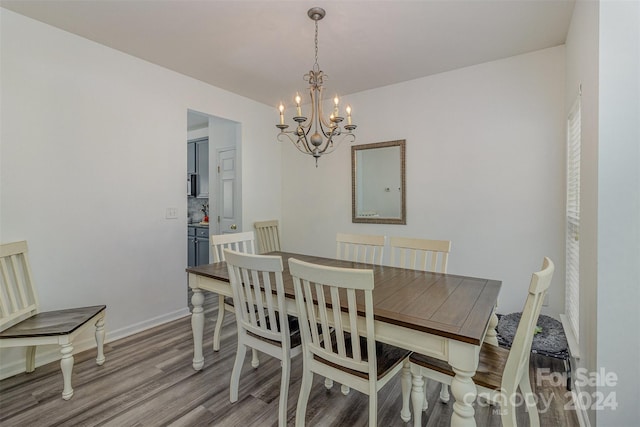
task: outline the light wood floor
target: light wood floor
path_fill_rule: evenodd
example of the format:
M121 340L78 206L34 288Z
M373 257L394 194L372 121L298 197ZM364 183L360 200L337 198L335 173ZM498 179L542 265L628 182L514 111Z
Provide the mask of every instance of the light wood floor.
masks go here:
M277 360L261 354L259 369L254 370L246 359L240 382L239 402L229 403L229 380L235 353L235 326L232 315L226 316L220 352L214 353L211 346L217 299L208 296L205 303L207 318L205 329L205 367L199 373L192 369L192 341L189 317L181 319L105 345L106 363L102 366L95 365L95 350L77 354L73 377L74 395L70 401L61 400L62 380L58 362L38 367L32 374L22 374L0 381L0 423L3 427L16 426L203 426L277 426L277 410L279 393L280 367ZM353 390L348 396L341 395L339 384L328 390L324 388L322 378L316 378L307 412L307 426L367 426L367 397ZM563 386L551 387L547 383L538 388L533 380L534 391L552 405L540 415L541 426L579 426L575 412L564 410L568 395ZM400 382L397 377L379 392L378 425L383 426L409 426L400 420L401 397ZM439 385L430 381L426 387L430 407L423 415L422 424L428 426L448 426L452 410L452 403L444 404L438 401ZM299 357L293 362L289 396L288 425L294 425L296 403L300 385L302 361ZM476 403L476 420L479 427L501 426L496 408ZM532 369L546 367L563 372L562 362L532 354ZM521 411L518 416L519 425L528 426L527 414Z

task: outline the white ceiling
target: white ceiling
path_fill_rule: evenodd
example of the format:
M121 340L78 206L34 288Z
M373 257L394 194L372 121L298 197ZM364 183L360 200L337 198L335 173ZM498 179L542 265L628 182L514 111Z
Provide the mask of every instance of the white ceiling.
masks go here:
M314 22L307 17L309 7L320 6L326 10L326 17L319 22L319 65L328 76L324 83L328 93L344 95L563 44L566 38L575 0L412 0L361 1L249 0L222 1L210 0L0 0L3 7L200 80L269 105L276 105L282 100L290 103L296 91L305 92L306 84L301 77L312 68L314 60Z

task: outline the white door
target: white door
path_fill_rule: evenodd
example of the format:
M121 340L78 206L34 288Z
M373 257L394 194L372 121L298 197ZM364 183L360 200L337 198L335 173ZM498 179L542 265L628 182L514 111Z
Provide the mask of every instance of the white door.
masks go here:
M236 233L241 231L239 201L239 193L237 177L237 169L236 148L223 148L217 150L218 166L218 181L219 185L218 198L218 221L219 229L221 234Z

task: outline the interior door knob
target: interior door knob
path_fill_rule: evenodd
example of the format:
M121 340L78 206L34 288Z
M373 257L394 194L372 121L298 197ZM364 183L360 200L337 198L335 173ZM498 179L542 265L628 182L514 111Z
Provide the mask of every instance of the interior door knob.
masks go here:
M237 225L235 224L231 225L230 228L231 230L235 230L237 229Z

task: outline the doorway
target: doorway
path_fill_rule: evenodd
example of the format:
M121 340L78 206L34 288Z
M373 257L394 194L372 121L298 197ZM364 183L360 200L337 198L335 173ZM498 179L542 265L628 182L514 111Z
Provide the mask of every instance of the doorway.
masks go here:
M190 224L204 218L203 205L207 204L208 227L207 240L212 235L224 232L238 232L242 231L241 203L242 199L242 191L240 167L240 123L192 110L187 111L187 150L190 155L188 142L207 139L207 150L200 150L207 153L207 171L198 171L206 175L200 178L201 183L206 182L208 189L198 192L197 188L187 196L187 215ZM224 165L220 165L222 154L226 155ZM223 181L220 172L226 168ZM190 172L191 160L188 160L188 172ZM187 175L189 184L194 181ZM211 263L211 253L207 258ZM230 227L235 224L235 231ZM204 240L205 236L201 236L200 240ZM231 153L233 160L229 160ZM225 202L232 201L231 205Z

